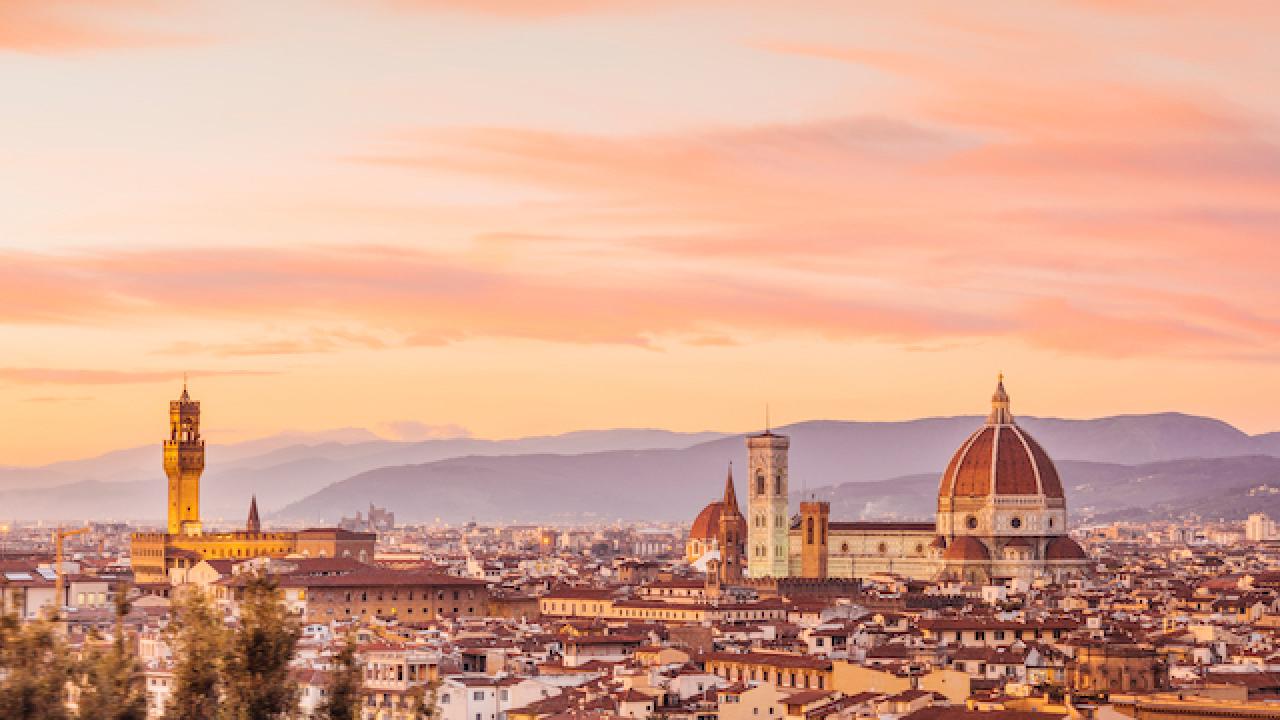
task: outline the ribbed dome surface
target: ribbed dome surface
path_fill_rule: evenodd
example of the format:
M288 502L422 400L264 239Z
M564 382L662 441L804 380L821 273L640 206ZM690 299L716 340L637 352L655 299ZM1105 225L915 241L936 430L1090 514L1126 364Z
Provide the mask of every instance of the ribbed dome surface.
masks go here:
M939 491L941 497L961 496L978 497L993 495L1035 495L1042 492L1048 498L1064 498L1063 488L1056 469L1046 453L1030 435L1014 424L985 425L969 437L952 458L942 478Z
M690 539L707 540L713 540L718 538L723 502L717 501L706 505L696 518L690 532Z

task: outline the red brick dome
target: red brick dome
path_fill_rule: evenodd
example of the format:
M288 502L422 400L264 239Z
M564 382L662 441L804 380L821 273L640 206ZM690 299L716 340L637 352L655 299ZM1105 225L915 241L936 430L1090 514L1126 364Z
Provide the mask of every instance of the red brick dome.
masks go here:
M694 522L690 531L690 539L694 539L708 541L717 539L720 525L720 520L724 503L717 501L709 504L699 513Z
M1088 560L1088 555L1074 539L1066 536L1059 536L1052 539L1046 549L1046 560Z
M990 554L986 546L976 538L964 535L955 537L942 556L945 561L976 561L985 562L990 560Z
M941 479L939 496L944 498L957 496L980 497L991 495L1043 495L1049 498L1064 499L1062 484L1056 469L1048 455L1030 435L1014 423L1008 408L1008 398L1001 381L993 398L993 409L987 424L972 434L955 453Z

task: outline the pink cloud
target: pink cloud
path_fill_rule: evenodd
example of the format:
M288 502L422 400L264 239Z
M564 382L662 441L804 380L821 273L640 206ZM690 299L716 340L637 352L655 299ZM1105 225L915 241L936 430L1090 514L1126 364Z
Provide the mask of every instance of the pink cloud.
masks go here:
M98 385L141 384L178 381L186 377L205 377L259 375L271 374L263 371L215 371L211 370L183 371L128 371L93 369L38 368L33 367L0 367L0 382L24 385L54 384L59 385Z
M191 44L200 41L193 35L156 30L136 21L138 15L162 15L172 8L153 0L16 0L9 2L0 2L0 49L34 53L60 53L93 50L154 47Z

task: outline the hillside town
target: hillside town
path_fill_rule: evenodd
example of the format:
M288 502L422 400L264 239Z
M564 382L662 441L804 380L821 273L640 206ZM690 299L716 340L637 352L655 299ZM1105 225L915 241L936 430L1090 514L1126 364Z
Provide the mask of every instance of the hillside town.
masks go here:
M959 450L940 482L938 523L840 522L823 502L803 501L794 516L789 501L786 436L769 431L749 437L748 500L740 506L733 477L707 479L708 506L689 524L549 526L396 526L392 508L370 507L334 528L266 529L252 497L243 528L204 528L199 516L199 482L204 459L199 406L186 391L172 404L164 457L170 481L169 526L160 530L105 523L61 530L18 523L0 526L0 612L30 623L54 616L73 656L118 635L132 645L142 669L147 717L165 717L173 693L175 655L167 628L176 602L196 592L208 597L228 627L241 621L246 585L265 576L300 634L289 668L302 718L323 706L342 647L353 642L361 671L360 712L365 720L436 717L446 720L758 720L944 719L1163 718L1280 717L1280 539L1270 518L1257 513L1244 523L1136 522L1073 528L1066 517L1066 499L1049 456L1015 422L1001 381L988 419ZM120 598L130 601L120 623L113 612Z

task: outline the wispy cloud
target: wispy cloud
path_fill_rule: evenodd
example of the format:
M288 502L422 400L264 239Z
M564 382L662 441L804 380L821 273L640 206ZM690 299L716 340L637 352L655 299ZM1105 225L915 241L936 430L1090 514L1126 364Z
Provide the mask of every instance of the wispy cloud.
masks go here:
M179 381L186 377L248 376L273 374L267 371L222 371L218 370L170 371L131 371L96 369L78 369L35 367L0 367L0 381L20 385L105 385L138 384Z
M156 28L153 23L140 21L140 16L150 19L167 15L178 3L166 3L150 0L8 0L0 3L0 51L6 50L33 53L66 53L96 50L163 47L201 43L207 40L192 34L174 32Z

